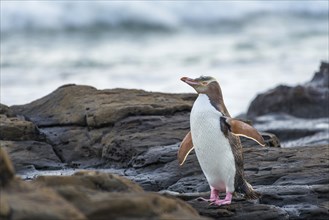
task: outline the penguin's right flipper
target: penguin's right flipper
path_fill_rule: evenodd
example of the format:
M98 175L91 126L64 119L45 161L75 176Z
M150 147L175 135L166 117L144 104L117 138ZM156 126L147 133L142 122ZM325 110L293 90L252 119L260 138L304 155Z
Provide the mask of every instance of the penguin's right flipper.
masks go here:
M178 160L180 165L183 165L188 155L194 148L192 141L192 138L190 130L183 140L180 145L180 147L178 151L178 156L177 154Z
M255 128L248 124L239 120L232 118L225 117L226 120L225 121L228 126L228 128L231 132L233 134L237 136L242 136L253 140L262 146L265 146L265 142L262 136L261 135Z

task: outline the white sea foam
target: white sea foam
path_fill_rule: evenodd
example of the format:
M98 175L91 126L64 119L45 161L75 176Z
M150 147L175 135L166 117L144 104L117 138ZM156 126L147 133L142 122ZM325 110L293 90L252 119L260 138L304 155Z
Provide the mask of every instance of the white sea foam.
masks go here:
M192 88L182 84L179 78L183 76L196 77L202 75L213 75L219 80L230 112L234 115L246 110L249 103L256 94L280 84L294 84L306 82L312 77L312 73L318 68L319 60L329 60L328 43L328 1L242 1L214 1L73 1L59 1L1 1L1 59L0 102L9 105L26 103L46 95L65 83L87 84L101 89L118 87L143 89L151 91L174 92L194 92ZM67 31L71 29L78 29L78 31Z
M135 25L155 27L173 28L177 28L183 25L191 26L198 25L212 25L217 23L221 20L239 20L243 21L249 16L266 12L274 13L299 14L314 16L328 15L328 1L317 0L300 2L296 1L247 1L242 4L240 1L160 1L25 1L1 1L1 31L5 32L13 30L36 29L57 30L75 28L83 28L96 26L100 25L112 27L116 27L124 25Z

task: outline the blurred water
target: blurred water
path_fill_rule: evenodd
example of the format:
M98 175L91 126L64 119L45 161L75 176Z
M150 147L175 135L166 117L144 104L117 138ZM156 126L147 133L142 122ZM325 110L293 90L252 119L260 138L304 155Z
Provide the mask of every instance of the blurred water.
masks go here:
M235 115L246 110L249 103L256 94L280 84L294 85L309 80L318 67L320 60L329 60L328 43L329 10L328 1L309 1L181 1L177 2L171 1L92 1L1 1L1 102L8 105L23 104L44 96L63 84L70 83L92 85L99 89L119 87L130 88L138 88L150 91L175 92L194 92L191 88L181 82L179 78L183 76L196 77L200 75L211 75L216 77L220 83L230 112Z

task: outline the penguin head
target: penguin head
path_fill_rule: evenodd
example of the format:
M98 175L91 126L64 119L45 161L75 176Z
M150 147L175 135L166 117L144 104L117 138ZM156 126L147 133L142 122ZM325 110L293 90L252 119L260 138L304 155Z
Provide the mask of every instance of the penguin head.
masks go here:
M209 87L214 83L218 85L218 84L215 78L208 76L201 76L201 77L193 79L186 77L182 77L181 80L189 85L195 89L197 93L207 93L208 90L209 92Z
M224 103L224 101L220 85L214 77L206 76L201 76L201 77L194 79L193 79L186 77L182 77L181 80L189 85L195 89L198 94L203 94L207 95L210 101L210 102L214 107L216 109L226 116L230 116L230 115Z

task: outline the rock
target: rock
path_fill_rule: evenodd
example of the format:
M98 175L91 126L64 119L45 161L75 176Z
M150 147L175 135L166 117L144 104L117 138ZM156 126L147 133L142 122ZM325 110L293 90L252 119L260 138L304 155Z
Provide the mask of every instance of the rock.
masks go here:
M99 190L113 192L135 192L135 193L144 191L139 185L125 178L123 178L114 174L97 172L98 171L79 171L70 176L38 176L35 180L31 181L36 184L51 187L55 189L60 189L64 187L78 187L87 188L91 190Z
M39 129L33 122L25 120L24 117L15 115L10 108L3 105L1 105L1 111L0 118L1 122L0 131L0 140L1 148L4 148L10 155L13 161L15 167L20 173L20 169L24 169L29 166L34 166L39 169L59 169L63 167L63 165L58 157L53 150L52 146L47 143L44 135L40 133Z
M285 113L296 117L305 118L329 118L329 107L328 103L329 95L329 63L322 62L320 68L319 72L316 73L311 82L293 87L281 85L269 91L259 95L253 100L248 109L247 115L249 118L253 118L270 113Z
M1 197L1 207L6 206L9 212L1 208L0 216L4 219L49 219L86 219L77 209L67 202L62 198L53 190L49 188L42 188L36 187L29 183L23 181L17 178L4 188L0 187Z
M71 219L83 220L88 219L72 205L59 195L53 190L49 188L42 188L36 187L19 179L12 182L10 185L0 189L1 193L1 197L3 197L4 205L9 207L9 213L7 212L0 213L0 216L6 219L10 219L14 220L19 219L64 219L62 220Z
M72 167L80 168L84 168L96 166L99 166L104 163L101 158L102 156L102 150L101 141L104 135L110 131L110 128L90 129L85 127L75 126L57 126L53 127L45 127L40 129L47 138L48 143L52 146L54 151L61 161L67 164Z
M329 119L327 118L308 119L302 118L297 118L289 115L283 114L270 114L258 117L254 121L254 126L259 130L268 132L274 134L280 138L281 143L282 147L289 147L310 146L314 146L321 145L329 143Z
M281 147L281 145L280 141L276 135L272 133L266 132L260 132L265 142L266 147ZM253 147L255 147L255 145L258 145L252 140L244 137L240 137L241 142L244 148ZM267 129L262 129L263 131Z
M199 175L202 174L199 164L193 151L185 163L185 167L180 167L178 163L177 158L178 144L175 145L155 147L150 149L146 152L138 156L131 164L136 168L130 168L124 173L127 177L140 184L144 189L152 191L158 191L166 189L174 184L182 178L189 176ZM205 189L208 190L207 183Z
M329 68L329 63L326 62L322 62L320 66L320 70L317 72L316 72L311 81L312 82L306 83L309 84L310 86L324 88L329 87L329 73L328 75Z
M95 94L96 90L95 88L87 86L82 86L66 85L59 88L55 91L48 95L29 104L20 106L11 106L14 112L19 115L23 115L35 123L40 127L44 126L67 125L77 125L81 126L86 125L86 114L89 109L89 106L81 106L80 100L84 100L90 98L87 102L92 103L91 97Z
M136 218L141 219L145 218L152 219L182 219L202 219L195 210L185 203L175 198L167 198L155 193L144 192L140 186L124 178L115 175L96 172L78 172L72 176L62 177L54 176L37 178L34 182L39 185L42 184L54 189L68 201L75 205L89 219L123 219Z
M0 218L3 219L58 219L73 219L82 220L86 218L62 198L55 193L55 191L48 188L41 188L27 182L22 181L21 179L14 176L15 174L12 164L5 150L1 146L0 151L0 196Z
M170 145L179 142L189 130L188 113L192 106L195 95L187 94L174 94L154 93L137 90L116 89L108 90L97 90L93 87L85 86L67 85L59 88L52 93L27 105L11 107L16 114L22 115L37 125L41 133L46 136L47 140L61 160L70 166L80 168L106 166L112 166L127 167L134 157L144 152L151 146Z
M252 202L244 201L239 201L238 203L234 203L228 206L219 207L215 206L212 206L207 203L203 203L197 200L193 200L189 202L192 206L198 210L201 215L213 218L214 219L223 219L227 220L232 219L237 220L242 219L240 220L247 219L260 219L264 220L277 219L289 219L289 214L283 209L273 205L256 204Z
M139 90L126 90L122 89L100 90L86 86L68 85L60 88L47 96L29 104L11 108L15 117L33 123L45 139L37 140L32 136L23 141L1 141L6 143L16 167L20 168L16 164L33 165L31 170L26 169L19 171L27 178L33 179L37 176L51 174L50 169L57 169L57 175L71 175L75 168L100 169L107 174L87 171L70 176L40 177L29 182L32 186L50 190L70 204L83 217L91 219L100 218L129 218L136 215L143 219L146 214L149 218L200 218L190 207L171 197L177 197L188 202L204 216L228 219L309 219L325 219L329 217L327 198L329 193L328 186L328 153L327 118L314 118L298 117L288 114L302 110L289 110L287 114L271 112L253 118L254 126L262 131L267 147L260 147L255 142L241 138L244 147L245 169L246 177L256 190L264 195L258 200L246 201L237 195L230 206L216 207L194 200L199 196L209 196L209 187L197 161L193 150L183 166L179 166L177 160L177 152L180 142L189 130L189 115L195 96L190 94L174 94L150 93ZM327 88L323 80L326 75L323 67L311 83L303 85L310 94L311 88L326 94ZM168 197L164 197L154 193L147 193L136 188L134 184L128 186L121 178L108 173L115 173L125 177L140 185L146 191L160 191ZM7 197L0 202L8 204L0 211L7 214L11 207ZM32 148L32 157L28 158L28 152ZM45 164L35 164L38 160ZM62 163L56 168L58 161ZM297 148L280 148L285 147L299 147ZM24 144L32 145L26 148ZM128 211L128 206L133 208ZM122 213L123 208L127 213Z
M141 187L127 179L115 175L91 171L76 172L73 176L47 176L41 177L29 182L24 182L18 178L12 181L4 187L0 187L1 195L1 202L0 217L7 219L92 219L186 219L207 219L202 217L188 204L178 199L163 196L156 193L144 192Z
M148 151L149 148L161 146L163 147L178 143L185 136L189 129L189 123L188 119L189 115L187 112L181 112L166 116L131 116L116 123L110 132L103 137L101 141L102 149L102 157L109 160L113 163L120 162L121 166L127 167L130 162L134 166L139 166L134 161L134 157ZM163 150L155 153L159 156L168 150ZM170 157L175 160L176 154L174 151L174 157ZM162 163L169 162L167 161ZM175 150L176 152L177 146Z
M1 125L0 128L0 140L12 140L16 141L29 140L34 140L41 139L41 137L37 128L33 123L17 117L8 117L4 114L0 114Z
M292 147L309 146L313 146L324 145L329 143L329 140L328 131L323 131L325 132L320 132L306 137L302 137L296 140L291 140L283 143L283 147Z
M20 106L12 106L13 111L17 114L26 116L40 127L66 125L72 125L92 127L102 127L114 124L127 116L136 115L170 115L177 112L190 110L192 102L195 96L190 94L176 95L161 93L153 93L140 90L115 89L107 90L98 90L89 86L66 85L59 88L52 93L44 97L29 104Z
M12 109L5 105L0 103L0 115L4 115L8 117L14 117L16 116L12 110Z
M314 219L327 219L329 216L329 208L327 200L329 193L329 174L328 172L329 144L321 146L314 146L295 148L244 148L245 162L245 173L249 181L257 191L262 194L261 199L247 201L237 196L234 196L232 205L218 207L210 205L206 202L195 200L200 196L208 198L210 193L204 194L197 190L202 185L207 185L206 181L203 175L199 176L192 176L181 179L175 184L168 189L176 191L176 192L164 191L163 194L168 194L183 199L193 206L201 215L218 219ZM224 198L224 193L220 195ZM312 154L312 159L309 158ZM184 168L189 170L189 167ZM177 191L182 191L178 194Z
M182 198L190 203L202 215L218 219L283 219L327 219L329 216L327 199L329 195L329 175L328 171L329 145L314 147L288 148L245 148L245 173L249 181L262 196L259 200L246 201L238 197L234 197L232 205L218 207L210 206L205 202L196 200L197 195L192 195L185 197L181 193L177 196ZM185 187L191 187L190 182L187 182ZM207 195L199 194L208 198L209 193ZM193 188L192 191L197 191Z
M63 168L63 165L49 144L43 142L31 141L22 141L18 142L12 141L1 141L1 148L3 148L9 153L14 164L16 169L19 170L29 165L33 165L37 169L59 169Z
M181 178L175 183L168 187L168 190L181 193L198 192L208 192L210 189L208 185L207 186L207 181L204 175L201 172L196 175L191 176L191 175Z
M328 103L329 97L329 63L322 62L320 68L320 70L316 73L311 81L295 87L281 86L259 95L252 101L247 113L247 118L252 118L254 125L258 130L274 134L280 139L282 147L315 146L329 143L329 107Z
M275 187L271 187L265 186L258 189L261 192L266 192L260 200L261 203L273 205L277 207L281 207L288 215L290 219L325 219L329 217L327 202L322 199L318 201L319 197L328 196L328 186L320 185L315 185L311 186L307 185L292 185L294 186L284 185L286 186ZM277 191L280 190L279 197Z
M1 147L0 150L0 187L5 185L12 180L15 174L15 172L12 164L6 151Z
M10 216L10 209L7 199L3 196L1 196L0 199L0 217L1 219L5 219L5 218Z

